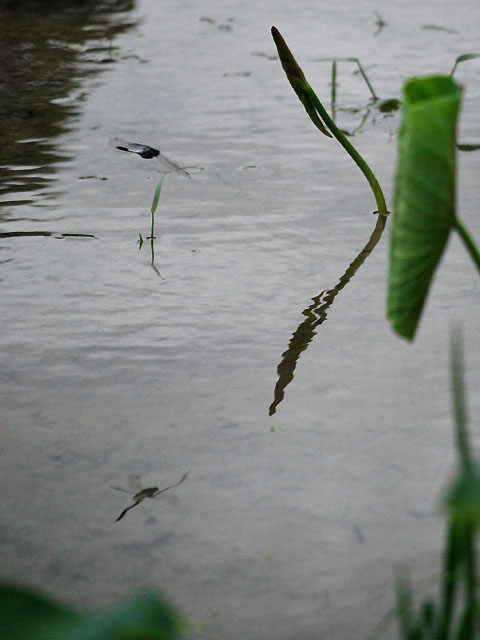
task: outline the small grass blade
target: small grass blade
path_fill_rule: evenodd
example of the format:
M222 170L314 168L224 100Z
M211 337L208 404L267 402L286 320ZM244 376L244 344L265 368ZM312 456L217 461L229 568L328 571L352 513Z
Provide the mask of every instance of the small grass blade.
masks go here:
M160 196L163 183L167 174L164 174L158 183L155 190L153 198L151 207L151 211L152 215L154 214L157 208ZM153 231L152 234L153 236Z
M154 229L155 223L155 214L158 204L162 187L167 174L163 174L156 187L153 198L151 208L151 230L150 237L152 248L152 253L153 251ZM152 262L153 264L153 257Z
M380 99L375 92L371 83L359 59L355 57L329 57L325 58L319 58L315 60L319 62L331 61L336 63L339 62L352 62L356 64L358 68L358 73L360 73L370 92L372 96L374 103Z

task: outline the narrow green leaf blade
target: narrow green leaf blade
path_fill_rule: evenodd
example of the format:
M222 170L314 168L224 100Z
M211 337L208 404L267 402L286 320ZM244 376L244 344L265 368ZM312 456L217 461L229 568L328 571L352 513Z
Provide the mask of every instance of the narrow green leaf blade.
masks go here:
M152 202L151 209L151 213L154 214L157 208L164 180L167 174L164 174L158 183L155 190L154 195Z
M462 89L450 78L443 75L407 80L404 91L403 120L399 136L397 168L395 181L393 222L391 234L387 313L394 330L407 339L413 338L424 306L433 274L443 252L455 219L455 140L456 124Z

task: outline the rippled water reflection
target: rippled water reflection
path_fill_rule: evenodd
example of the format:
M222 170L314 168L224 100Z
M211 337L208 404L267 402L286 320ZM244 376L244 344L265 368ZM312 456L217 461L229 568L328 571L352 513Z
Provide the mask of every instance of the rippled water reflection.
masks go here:
M446 341L451 320L461 318L472 355L466 364L472 390L479 385L478 286L469 260L455 240L449 246L413 348L393 337L384 317L387 230L347 287L341 279L373 233L375 204L362 175L339 147L316 132L286 81L269 34L272 23L282 31L318 94L330 96L331 65L318 58L358 56L380 98L397 98L407 75L450 70L456 55L476 49L479 36L473 0L455 8L442 0L433 9L405 0L388 11L377 3L325 8L309 0L248 5L145 0L137 3L98 3L33 19L16 11L1 22L26 35L22 20L34 25L32 38L10 39L15 100L0 99L9 126L2 149L3 199L0 242L2 269L2 472L5 514L0 525L3 574L30 581L79 605L102 606L145 583L162 589L212 638L356 638L371 629L392 603L392 565L404 561L418 578L435 572L442 535L441 521L432 515L452 458ZM163 278L152 272L148 242L139 249L139 235L149 236L151 202L160 174L141 158L113 152L107 141L114 136L147 143L190 170L191 181L172 174L165 179L156 215L155 262ZM398 115L373 111L354 141L376 172L390 200ZM371 97L362 79L343 63L338 66L337 122L352 132L365 114L340 108L363 107ZM178 500L149 500L115 523L126 502L110 486L123 486L130 474L141 474L145 487L166 487L190 469L189 480L170 492ZM474 236L479 237L476 153L459 157L460 209ZM457 70L467 88L460 132L461 142L478 142L478 63ZM281 363L290 351L295 372L274 415L268 416ZM31 68L22 56L29 46L35 53ZM479 415L478 398L471 394L472 415ZM376 11L386 24L379 32Z

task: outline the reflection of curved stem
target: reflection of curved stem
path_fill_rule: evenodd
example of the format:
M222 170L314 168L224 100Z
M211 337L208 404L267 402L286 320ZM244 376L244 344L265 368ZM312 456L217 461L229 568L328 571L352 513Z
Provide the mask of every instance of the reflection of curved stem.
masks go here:
M341 277L336 286L329 290L325 290L312 299L314 303L302 312L306 319L301 323L293 334L287 350L282 355L282 360L277 368L278 378L274 392L274 399L269 409L269 415L273 415L284 396L284 390L294 377L294 372L299 356L308 346L316 332L315 329L326 320L328 310L337 295L347 284L374 248L380 239L386 223L386 216L379 215L374 229L368 242Z

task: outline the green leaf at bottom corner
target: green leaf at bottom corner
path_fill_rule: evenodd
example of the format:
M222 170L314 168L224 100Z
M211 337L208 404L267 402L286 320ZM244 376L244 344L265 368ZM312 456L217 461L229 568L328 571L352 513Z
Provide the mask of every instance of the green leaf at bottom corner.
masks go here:
M440 260L455 220L455 131L462 89L450 78L442 76L409 79L404 88L403 120L399 136L397 168L396 172L388 286L388 316L394 330L403 337L413 339L425 302L434 272Z
M145 592L130 599L123 607L100 619L103 635L91 635L91 640L115 639L122 640L178 640L185 625L181 617L171 606L168 602L151 592Z
M58 640L69 637L68 630L77 625L81 620L81 616L73 611L29 587L2 583L0 587L0 640Z
M28 587L0 583L0 640L179 640L186 625L170 604L153 593L147 591L129 599L122 607L102 615L81 614Z

